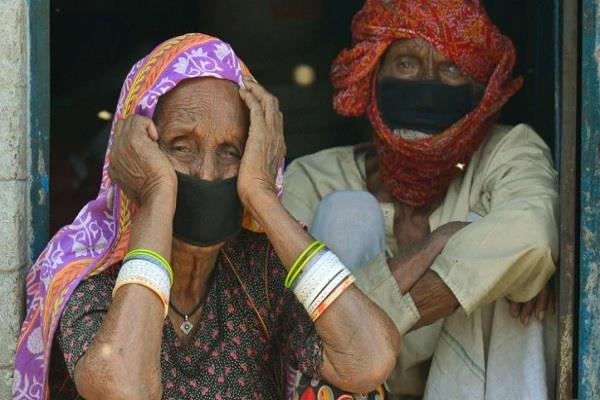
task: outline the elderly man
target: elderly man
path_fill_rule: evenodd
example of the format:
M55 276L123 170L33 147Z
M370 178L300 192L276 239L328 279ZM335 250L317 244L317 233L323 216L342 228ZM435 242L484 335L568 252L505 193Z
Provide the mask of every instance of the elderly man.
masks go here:
M414 1L400 0L368 0L352 21L353 47L341 52L333 64L334 106L338 113L349 116L367 115L374 134L374 144L329 149L294 161L286 172L283 203L289 211L354 268L358 286L389 315L404 338L395 371L388 381L388 389L399 398L458 399L526 399L547 398L552 381L551 348L547 336L550 330L529 316L533 311L540 321L551 304L545 286L555 270L557 251L557 180L548 147L528 125L509 127L495 124L500 111L523 82L511 76L516 57L512 42L493 25L482 6L475 0ZM509 307L513 316L521 316L522 324L509 317Z

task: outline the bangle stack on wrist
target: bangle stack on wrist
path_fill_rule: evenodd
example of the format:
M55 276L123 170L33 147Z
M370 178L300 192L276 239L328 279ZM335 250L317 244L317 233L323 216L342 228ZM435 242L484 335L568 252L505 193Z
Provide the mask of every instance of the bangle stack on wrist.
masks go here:
M305 308L313 321L316 321L323 312L354 282L354 278L335 254L325 247L322 242L314 241L303 251L289 271L285 281L285 286L292 288L298 299Z
M144 286L153 291L161 300L164 306L164 317L166 317L168 312L170 290L173 280L173 272L171 267L167 260L159 254L150 250L142 249L134 249L127 254L124 259L113 290L113 298L120 287L130 284L136 284Z

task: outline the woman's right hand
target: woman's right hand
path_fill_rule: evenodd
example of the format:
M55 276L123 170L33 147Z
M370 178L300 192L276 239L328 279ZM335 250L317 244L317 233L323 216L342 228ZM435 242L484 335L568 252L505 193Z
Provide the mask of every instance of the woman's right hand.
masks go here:
M158 133L152 119L137 115L133 115L117 122L110 157L109 174L111 178L126 194L130 198L140 205L144 204L154 195L167 192L175 195L177 188L177 181L174 169L166 156L160 149L158 143Z

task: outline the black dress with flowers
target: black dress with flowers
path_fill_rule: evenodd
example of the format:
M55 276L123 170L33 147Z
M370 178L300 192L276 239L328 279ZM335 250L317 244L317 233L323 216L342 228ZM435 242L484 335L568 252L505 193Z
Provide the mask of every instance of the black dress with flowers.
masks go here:
M279 399L284 397L285 376L288 365L305 375L318 380L318 367L322 360L322 342L315 332L313 323L292 293L283 286L286 271L264 235L243 231L235 240L225 245L211 276L199 328L187 346L180 342L169 319L164 321L161 356L163 399ZM118 272L118 267L83 281L67 303L55 341L53 366L51 373L52 399L73 399L77 397L69 378L64 379L65 365L70 377L77 361L84 353L98 330L111 303L111 294ZM261 317L267 327L266 332L261 322ZM226 262L228 257L234 269Z

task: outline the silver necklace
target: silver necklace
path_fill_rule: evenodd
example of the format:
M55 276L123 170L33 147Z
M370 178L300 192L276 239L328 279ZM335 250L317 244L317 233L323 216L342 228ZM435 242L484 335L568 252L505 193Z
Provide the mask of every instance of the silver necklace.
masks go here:
M186 313L181 312L175 307L171 301L169 301L170 306L173 311L184 319L183 323L179 327L182 332L186 335L190 333L195 326L189 321L189 317L193 316L197 312L202 308L203 302L199 302L190 312Z

